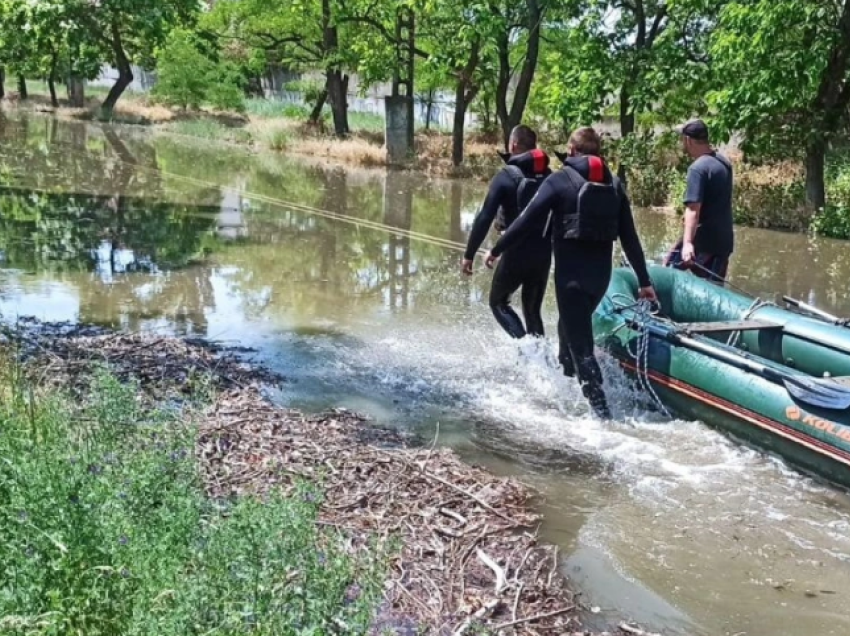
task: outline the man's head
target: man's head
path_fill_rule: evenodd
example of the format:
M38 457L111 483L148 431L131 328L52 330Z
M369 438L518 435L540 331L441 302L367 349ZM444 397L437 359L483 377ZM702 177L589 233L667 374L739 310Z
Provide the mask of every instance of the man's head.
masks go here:
M680 135L682 142L682 147L685 152L692 157L697 157L705 153L710 148L709 133L708 127L702 119L692 119L676 128L676 132Z
M519 154L533 150L537 147L537 135L531 128L525 125L517 125L511 132L509 139L509 151L511 155Z
M602 140L598 133L591 127L582 127L575 130L571 135L568 142L568 156L587 155L591 155L600 156L601 152Z

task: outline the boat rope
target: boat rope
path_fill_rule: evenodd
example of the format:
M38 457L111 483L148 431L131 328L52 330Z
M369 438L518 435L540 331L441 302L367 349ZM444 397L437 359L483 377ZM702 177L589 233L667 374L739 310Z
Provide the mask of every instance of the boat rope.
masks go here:
M642 299L635 300L627 295L617 293L610 297L615 307L615 311L620 312L627 310L631 310L633 314L633 321L637 327L638 334L635 340L635 350L634 354L628 346L626 348L630 356L635 362L636 374L639 386L648 394L655 405L666 417L673 417L663 403L652 385L649 376L649 355L650 333L648 329L644 328L651 321L658 320L659 307L654 309L648 300ZM624 303L617 302L619 297L632 302ZM614 333L627 325L625 323L616 329Z
M750 319L756 311L764 307L771 306L776 306L776 303L756 297L751 304L745 313L742 315L741 320L745 321ZM732 332L729 336L726 344L733 347L738 347L742 332L740 330Z

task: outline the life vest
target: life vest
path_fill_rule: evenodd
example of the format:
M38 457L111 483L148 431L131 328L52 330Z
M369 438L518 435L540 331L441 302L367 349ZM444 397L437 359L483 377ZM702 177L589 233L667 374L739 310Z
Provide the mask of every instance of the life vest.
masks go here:
M562 168L573 184L576 191L575 205L563 204L560 209L560 227L556 229L561 239L603 242L616 241L619 235L619 222L622 192L620 181L617 177L612 175L612 182L604 183L604 164L601 158L594 156L588 156L589 168L589 179L585 179L577 170L567 164Z
M494 225L498 232L506 230L524 210L534 197L543 181L552 173L547 164L542 162L538 167L536 159L534 171L526 174L518 165L508 164L503 168L511 177L517 186L516 193L516 208L512 211L506 211L503 205L498 210ZM538 154L545 157L542 152Z

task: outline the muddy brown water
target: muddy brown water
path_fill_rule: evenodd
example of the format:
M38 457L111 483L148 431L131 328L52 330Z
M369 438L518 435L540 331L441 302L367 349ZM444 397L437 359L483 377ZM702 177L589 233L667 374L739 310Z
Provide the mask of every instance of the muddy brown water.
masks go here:
M309 410L342 404L438 441L499 473L519 476L544 491L545 536L562 547L563 566L602 620L624 615L671 634L773 636L850 634L850 497L803 476L776 459L743 447L701 422L671 421L646 408L620 384L617 370L605 365L618 420L602 426L588 417L576 386L557 373L552 335L542 346L512 342L499 331L485 303L490 274L480 269L470 281L457 275L460 250L485 188L481 183L432 180L416 175L347 170L304 159L250 154L244 150L136 129L65 123L46 118L0 118L0 311L6 321L25 314L48 320L75 320L131 329L204 336L257 349L256 358L289 376L277 395L284 403ZM738 249L730 272L734 282L759 295L790 294L840 315L850 315L850 244L738 227ZM678 221L660 213L641 212L637 221L649 255L657 258L677 235ZM556 317L552 294L544 306L550 334Z

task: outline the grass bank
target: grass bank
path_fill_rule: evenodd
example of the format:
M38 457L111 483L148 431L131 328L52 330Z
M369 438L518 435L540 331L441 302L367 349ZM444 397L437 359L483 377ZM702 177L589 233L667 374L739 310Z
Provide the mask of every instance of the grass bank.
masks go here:
M555 547L540 543L535 531L540 518L529 509L533 494L520 484L463 464L450 450L407 445L398 434L370 426L362 417L341 409L310 416L275 406L262 397L260 385L282 379L200 341L29 322L4 331L0 353L0 554L0 634L370 634L581 634L581 602L561 573ZM614 634L647 634L625 623L610 630Z

